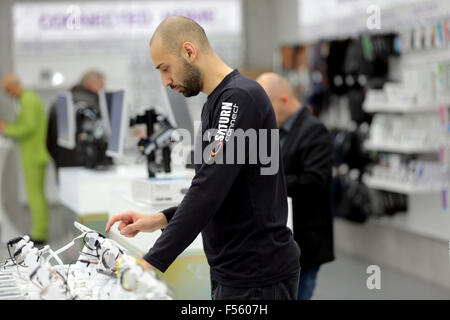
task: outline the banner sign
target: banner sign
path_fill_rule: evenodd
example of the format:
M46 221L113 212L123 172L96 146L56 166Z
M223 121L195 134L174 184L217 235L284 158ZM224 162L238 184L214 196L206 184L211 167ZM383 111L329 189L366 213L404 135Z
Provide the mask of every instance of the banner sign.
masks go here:
M208 35L233 35L241 33L242 27L242 12L240 0L214 0L204 1L163 1L141 2L134 1L126 2L86 2L50 3L46 2L40 3L22 3L14 4L13 9L14 42L40 42L125 39L134 38L145 38L149 39L160 22L167 17L177 15L185 16L194 20L200 24Z

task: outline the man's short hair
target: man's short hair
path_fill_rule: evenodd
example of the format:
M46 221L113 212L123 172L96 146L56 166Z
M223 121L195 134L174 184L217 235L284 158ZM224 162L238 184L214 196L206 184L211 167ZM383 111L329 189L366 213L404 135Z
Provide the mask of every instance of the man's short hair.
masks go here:
M104 74L96 70L90 70L83 74L83 75L80 81L80 85L84 86L85 85L89 82L93 80L96 81L104 81Z
M197 22L189 18L181 16L171 16L162 21L156 29L150 41L150 46L153 41L157 37L163 40L163 42L170 52L175 54L179 53L182 44L187 41L191 42L203 50L210 50L211 48L208 39L204 30Z

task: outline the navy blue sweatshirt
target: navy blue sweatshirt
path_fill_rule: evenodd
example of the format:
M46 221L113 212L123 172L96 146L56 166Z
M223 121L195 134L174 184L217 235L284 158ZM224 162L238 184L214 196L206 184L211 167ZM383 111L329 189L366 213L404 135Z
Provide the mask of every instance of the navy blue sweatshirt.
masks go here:
M203 239L203 246L210 269L212 279L223 285L238 287L254 287L270 285L290 277L299 272L299 262L300 250L293 238L292 232L287 226L287 196L280 152L278 147L278 160L279 167L275 174L262 174L262 168L271 166L264 161L249 161L250 144L247 140L245 151L246 162L228 163L226 159L227 148L231 148L229 135L239 129L245 130L252 129L277 129L276 119L270 100L262 87L255 81L246 77L235 70L226 76L207 98L202 110L201 121L201 136L197 134L196 143L201 143L201 150L207 150L201 163L195 165L196 172L189 189L179 206L170 208L163 211L169 223L155 244L143 258L149 263L164 273L170 265L192 242L201 231ZM266 150L271 150L270 139L263 139L267 145ZM222 151L223 161L214 161ZM204 131L214 130L211 135Z

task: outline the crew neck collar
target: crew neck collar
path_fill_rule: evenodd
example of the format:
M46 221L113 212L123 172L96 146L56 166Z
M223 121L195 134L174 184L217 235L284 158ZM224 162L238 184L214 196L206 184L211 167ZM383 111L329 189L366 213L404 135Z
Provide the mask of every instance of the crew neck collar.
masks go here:
M226 75L223 79L214 89L208 96L208 98L212 96L215 92L220 90L226 82L227 81L232 77L238 74L239 73L238 69L233 69L233 71L232 71Z

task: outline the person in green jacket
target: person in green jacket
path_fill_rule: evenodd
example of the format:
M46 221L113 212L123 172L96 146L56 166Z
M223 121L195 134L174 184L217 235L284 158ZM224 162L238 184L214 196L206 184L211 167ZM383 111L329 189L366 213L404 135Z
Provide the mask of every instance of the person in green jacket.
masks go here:
M20 148L20 158L24 173L25 183L31 214L31 239L36 244L43 244L47 241L48 233L49 209L45 194L45 183L46 167L49 160L49 154L46 146L47 118L45 109L42 101L38 94L28 89L22 87L21 83L18 77L14 73L9 73L3 77L2 86L6 93L13 98L18 100L20 107L20 111L15 122L6 122L0 118L0 131L5 137L9 137L18 141Z

